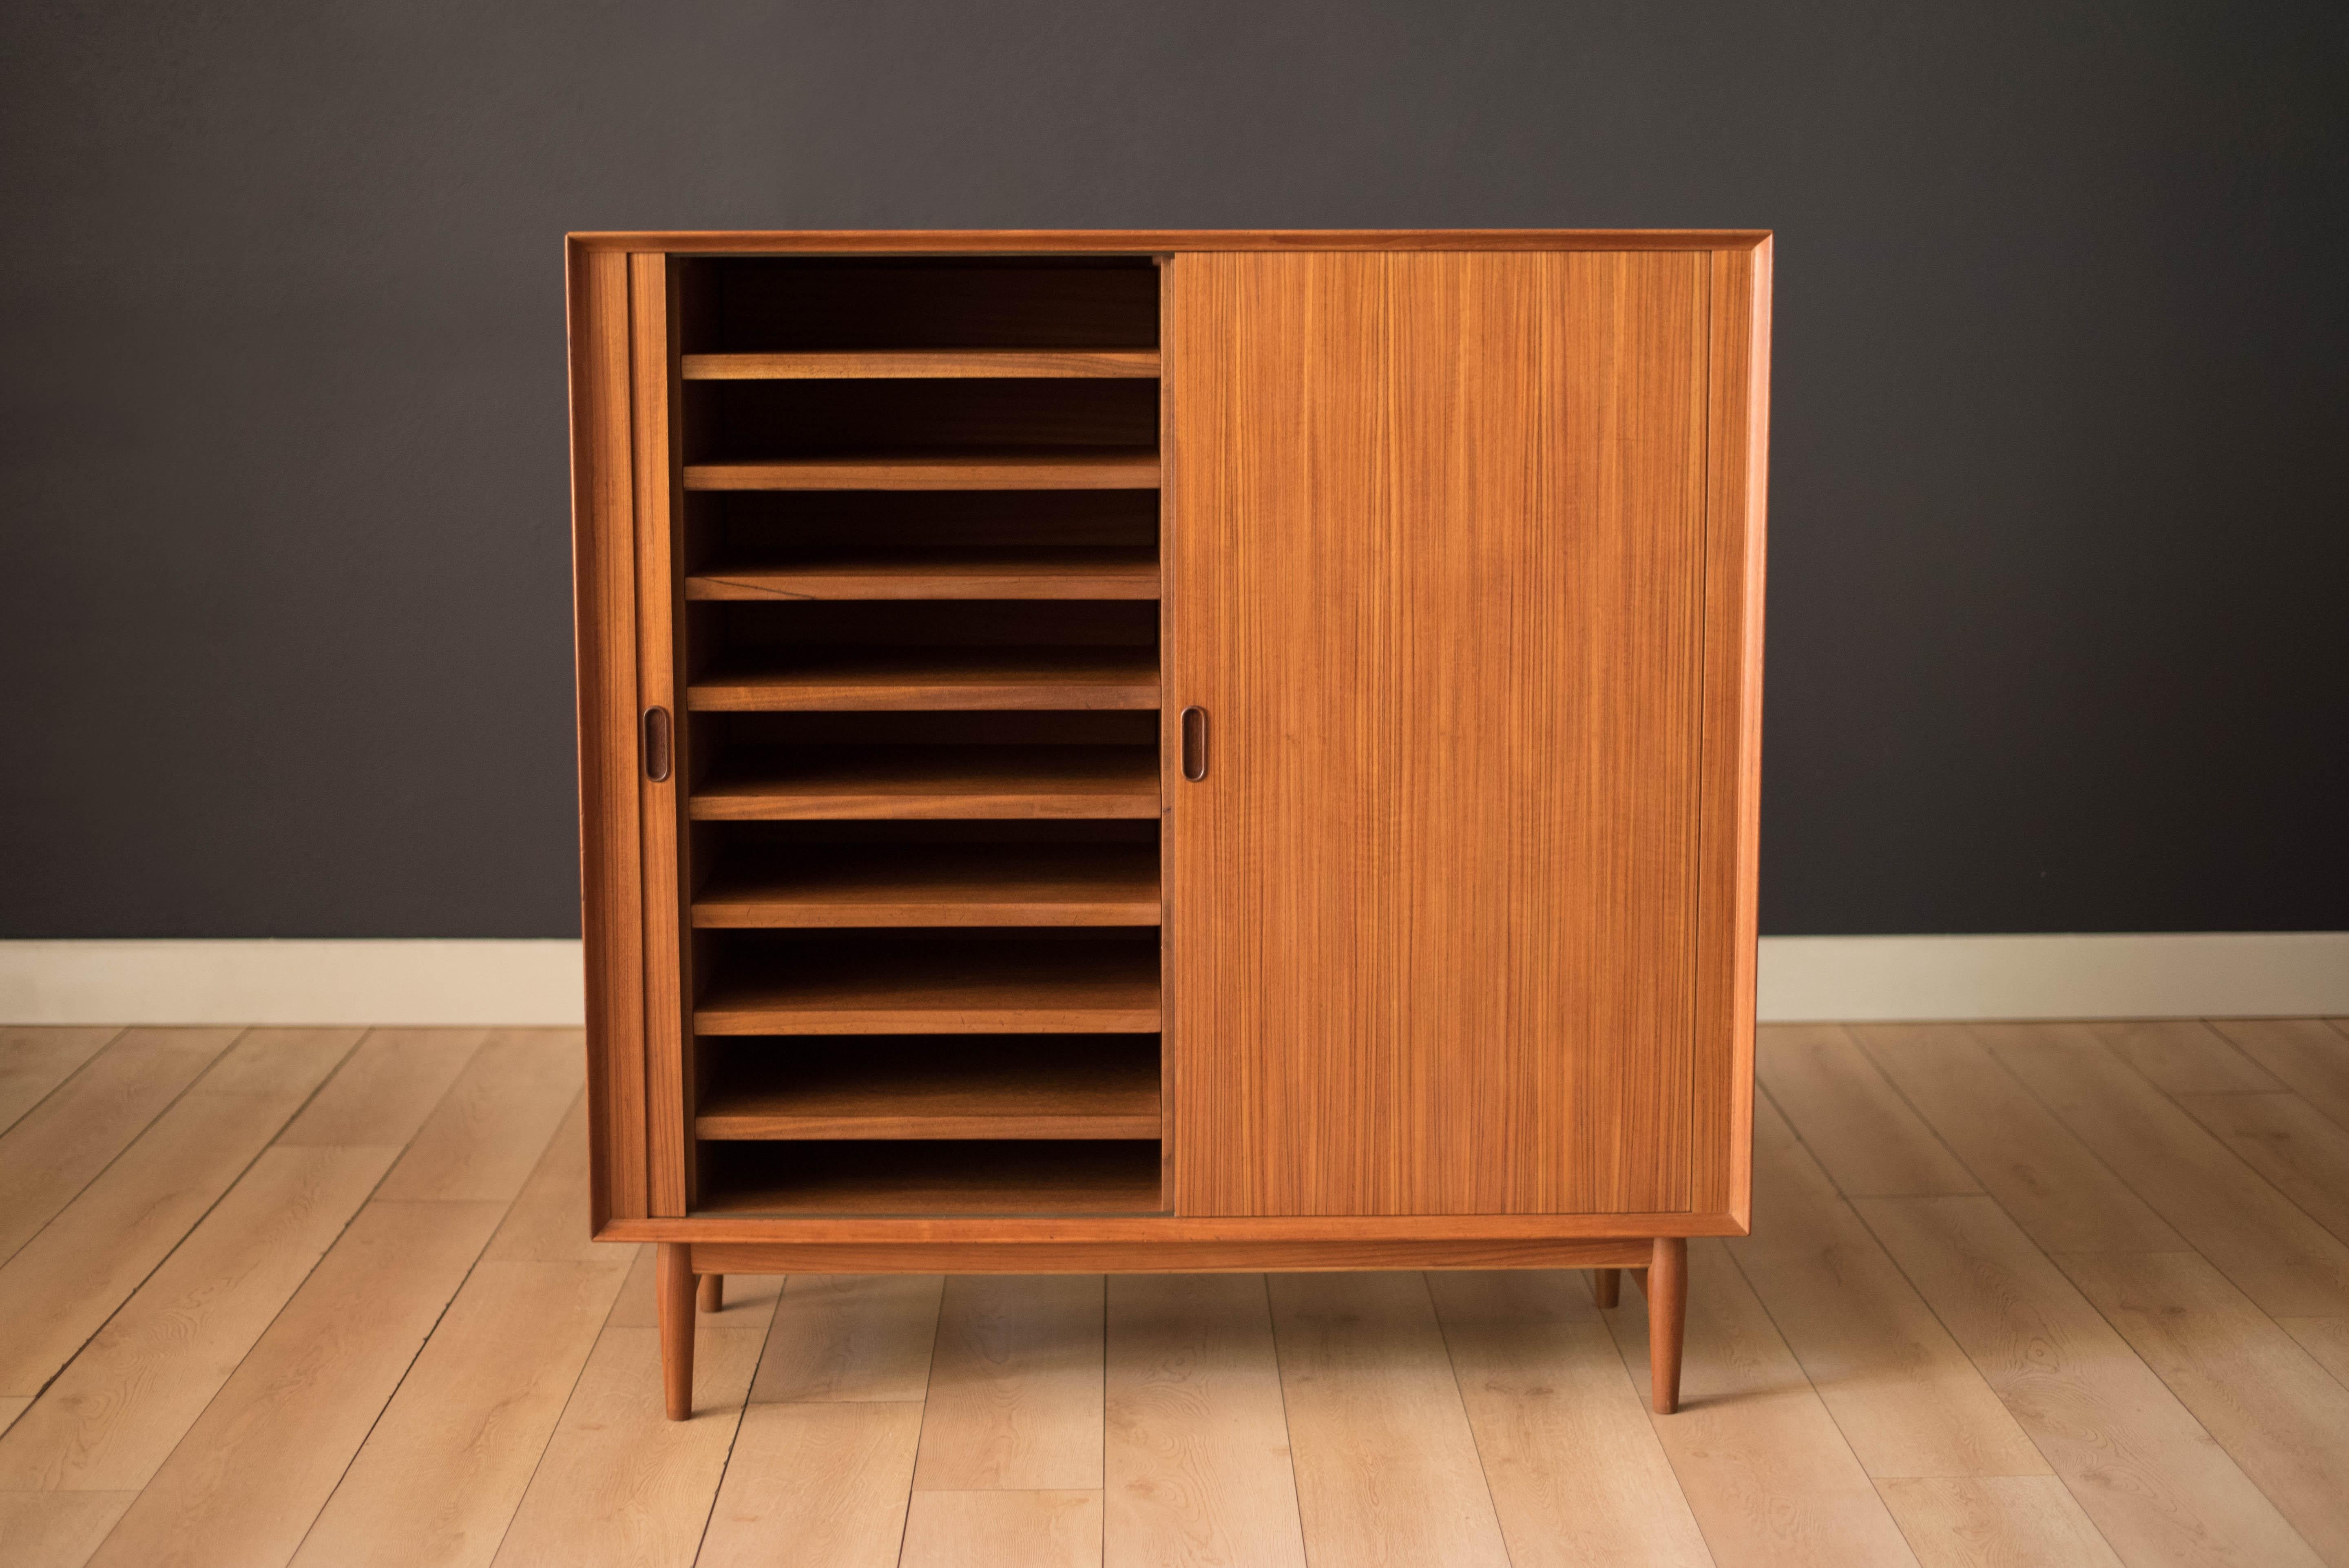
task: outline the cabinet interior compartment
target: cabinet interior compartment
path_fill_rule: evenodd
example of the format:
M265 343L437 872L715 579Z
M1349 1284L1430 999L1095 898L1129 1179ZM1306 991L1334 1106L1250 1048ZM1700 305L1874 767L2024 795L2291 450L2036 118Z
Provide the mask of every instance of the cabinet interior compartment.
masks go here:
M688 1140L696 1212L969 1214L1162 1212L1164 1054L1162 1048L1158 270L1148 256L1073 258L688 258L674 262L679 500L677 544L683 919L688 994Z

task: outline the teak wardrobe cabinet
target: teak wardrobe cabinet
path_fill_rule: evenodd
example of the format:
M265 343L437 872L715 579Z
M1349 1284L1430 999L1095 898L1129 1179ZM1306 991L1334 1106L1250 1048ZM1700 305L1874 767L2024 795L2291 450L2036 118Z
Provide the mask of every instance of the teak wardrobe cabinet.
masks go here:
M689 1414L694 1298L714 1305L725 1273L1588 1267L1608 1306L1628 1266L1648 1296L1657 1408L1676 1401L1687 1237L1744 1233L1748 1213L1770 237L1756 231L579 233L568 250L585 916L595 1234L657 1243L668 1413Z

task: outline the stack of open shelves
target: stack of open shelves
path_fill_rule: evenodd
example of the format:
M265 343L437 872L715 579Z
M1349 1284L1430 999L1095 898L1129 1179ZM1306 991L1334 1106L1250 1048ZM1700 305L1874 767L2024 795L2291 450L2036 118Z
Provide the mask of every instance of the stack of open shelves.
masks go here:
M696 1212L948 1214L1162 1212L1158 269L1149 256L1075 258L707 258L671 262L678 530L677 648L689 1002L686 1096Z

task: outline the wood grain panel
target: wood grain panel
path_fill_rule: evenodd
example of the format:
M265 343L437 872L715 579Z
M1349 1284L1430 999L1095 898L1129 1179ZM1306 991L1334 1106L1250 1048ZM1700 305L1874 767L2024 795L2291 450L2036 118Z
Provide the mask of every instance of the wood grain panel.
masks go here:
M900 1568L995 1568L999 1564L1020 1563L1021 1568L1098 1568L1103 1560L1102 1493L1097 1490L916 1491L909 1502Z
M2315 1019L2214 1020L2214 1026L2238 1047L2335 1122L2349 1130L2349 1026L2334 1026Z
M2187 1243L1990 1056L1965 1025L1856 1026L1849 1031L1899 1090L2033 1239L2050 1251L2182 1251Z
M122 1031L111 1026L96 1027L0 1026L0 1132L4 1132Z
M286 1563L344 1474L498 1221L502 1205L487 1202L378 1202L362 1210L163 1464L94 1562L100 1568L254 1568Z
M2126 1563L2312 1566L2320 1561L2278 1511L2095 1310L1988 1197L1858 1199L1854 1205L1994 1388Z
M1710 353L1707 427L1702 727L1701 748L1696 1005L1690 1076L1691 1206L1745 1217L1749 1205L1760 834L1761 727L1773 243L1765 235L1758 244L1713 251L1708 265Z
M595 1153L595 1222L650 1213L646 1171L642 909L636 630L636 580L628 256L570 249L567 325L571 343L571 438L585 1012Z
M1062 1242L985 1241L939 1242L889 1241L776 1243L761 1240L696 1242L696 1266L716 1272L853 1272L1052 1273L1103 1268L1122 1273L1261 1271L1326 1272L1400 1269L1530 1269L1641 1265L1652 1253L1650 1241L1436 1241L1318 1240L1309 1238L1276 1241L1087 1240ZM695 1221L698 1231L722 1231L725 1216ZM1019 1230L1019 1220L986 1221L988 1230ZM840 1222L795 1222L794 1233ZM1153 1220L1152 1229L1171 1222Z
M804 748L745 760L693 790L690 808L696 819L722 820L1025 820L1147 819L1160 816L1160 792L1153 748L1136 746L939 746Z
M952 1277L946 1284L914 1487L916 1491L981 1489L1099 1489L1102 1474L1104 1284L1101 1275Z
M647 248L712 254L979 254L1226 252L1414 251L1702 251L1717 248L1752 249L1769 242L1771 231L1732 229L1565 230L1528 229L982 230L574 232L565 238L574 252Z
M1306 1568L1266 1284L1259 1275L1117 1275L1108 1280L1104 1486L1106 1560L1114 1563L1247 1563L1253 1568Z
M1550 1271L1433 1274L1427 1277L1514 1568L1597 1568L1633 1563L1659 1568L1710 1568L1713 1561L1613 1343L1579 1277Z
M1649 1418L1722 1568L1809 1568L1816 1564L1913 1564L1900 1532L1764 1309L1721 1245L1704 1242L1689 1247L1690 1283L1680 1412ZM1646 1313L1630 1306L1605 1314L1626 1368L1644 1403L1651 1372Z
M859 459L808 458L692 464L684 469L684 488L692 490L980 490L1153 489L1161 481L1157 453L1095 449L1083 451L1030 450L928 456L902 454Z
M1156 350L1063 349L967 349L963 350L821 351L689 354L683 357L685 379L1018 378L1154 377L1159 373L1160 357Z
M1507 1568L1510 1561L1432 1300L1420 1274L1388 1273L1349 1274L1275 1274L1268 1281L1308 1562L1437 1568Z
M819 1405L751 1404L743 1413L698 1563L704 1568L770 1568L795 1561L832 1568L897 1568L923 1409L918 1402Z
M1206 779L1172 786L1180 899L1174 950L1184 1041L1177 1074L1180 1206L1193 1213L1568 1212L1686 1208L1703 592L1707 270L1692 254L1214 256L1184 259L1169 363L1183 480L1175 493L1174 706L1205 706L1216 735Z
M1805 1148L1765 1099L1756 1105L1754 1150L1757 1216L1753 1235L1727 1244L1731 1253L1870 1477L2045 1474L2046 1462Z
M11 1257L147 1129L238 1037L235 1029L140 1029L123 1030L109 1047L0 1137L0 1263Z
M687 598L696 600L960 600L1147 599L1158 596L1160 582L1156 553L1144 548L1059 546L973 550L904 549L886 554L851 550L783 560L732 562L687 577Z
M396 1155L388 1147L265 1150L233 1187L44 1391L34 1407L0 1439L0 1490L133 1490L144 1487L362 1204Z
M2289 1336L2199 1256L2192 1253L2072 1254L2055 1260L2089 1300L2322 1556L2333 1565L2349 1562L2349 1390L2334 1380Z
M684 511L678 488L682 437L675 334L677 287L667 256L654 252L629 257L636 553L637 695L640 707L667 709L672 723L672 764L662 780L637 768L641 828L648 1193L652 1214L681 1215L693 1202L692 1100L697 1076L689 1014L695 987L687 929L688 829L685 803L691 717L680 698L682 574L678 535Z
M749 1398L753 1402L920 1401L926 1393L944 1283L937 1274L830 1274L793 1272L783 1291ZM697 1267L705 1260L697 1250Z

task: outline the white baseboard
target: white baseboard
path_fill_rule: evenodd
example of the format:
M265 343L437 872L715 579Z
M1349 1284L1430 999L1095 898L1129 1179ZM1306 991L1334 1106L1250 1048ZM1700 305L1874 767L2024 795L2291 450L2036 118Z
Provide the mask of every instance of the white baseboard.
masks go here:
M1759 1013L1764 1022L2114 1017L2349 1016L2349 933L1764 938L1761 945ZM583 1015L580 944L564 940L94 940L0 942L0 1024L578 1025Z
M37 940L0 942L0 1024L192 1024L577 1026L584 1016L582 945L574 940Z
M2349 933L2260 934L1982 935L1764 938L1761 944L1758 1015L1765 1022L2349 1016Z

